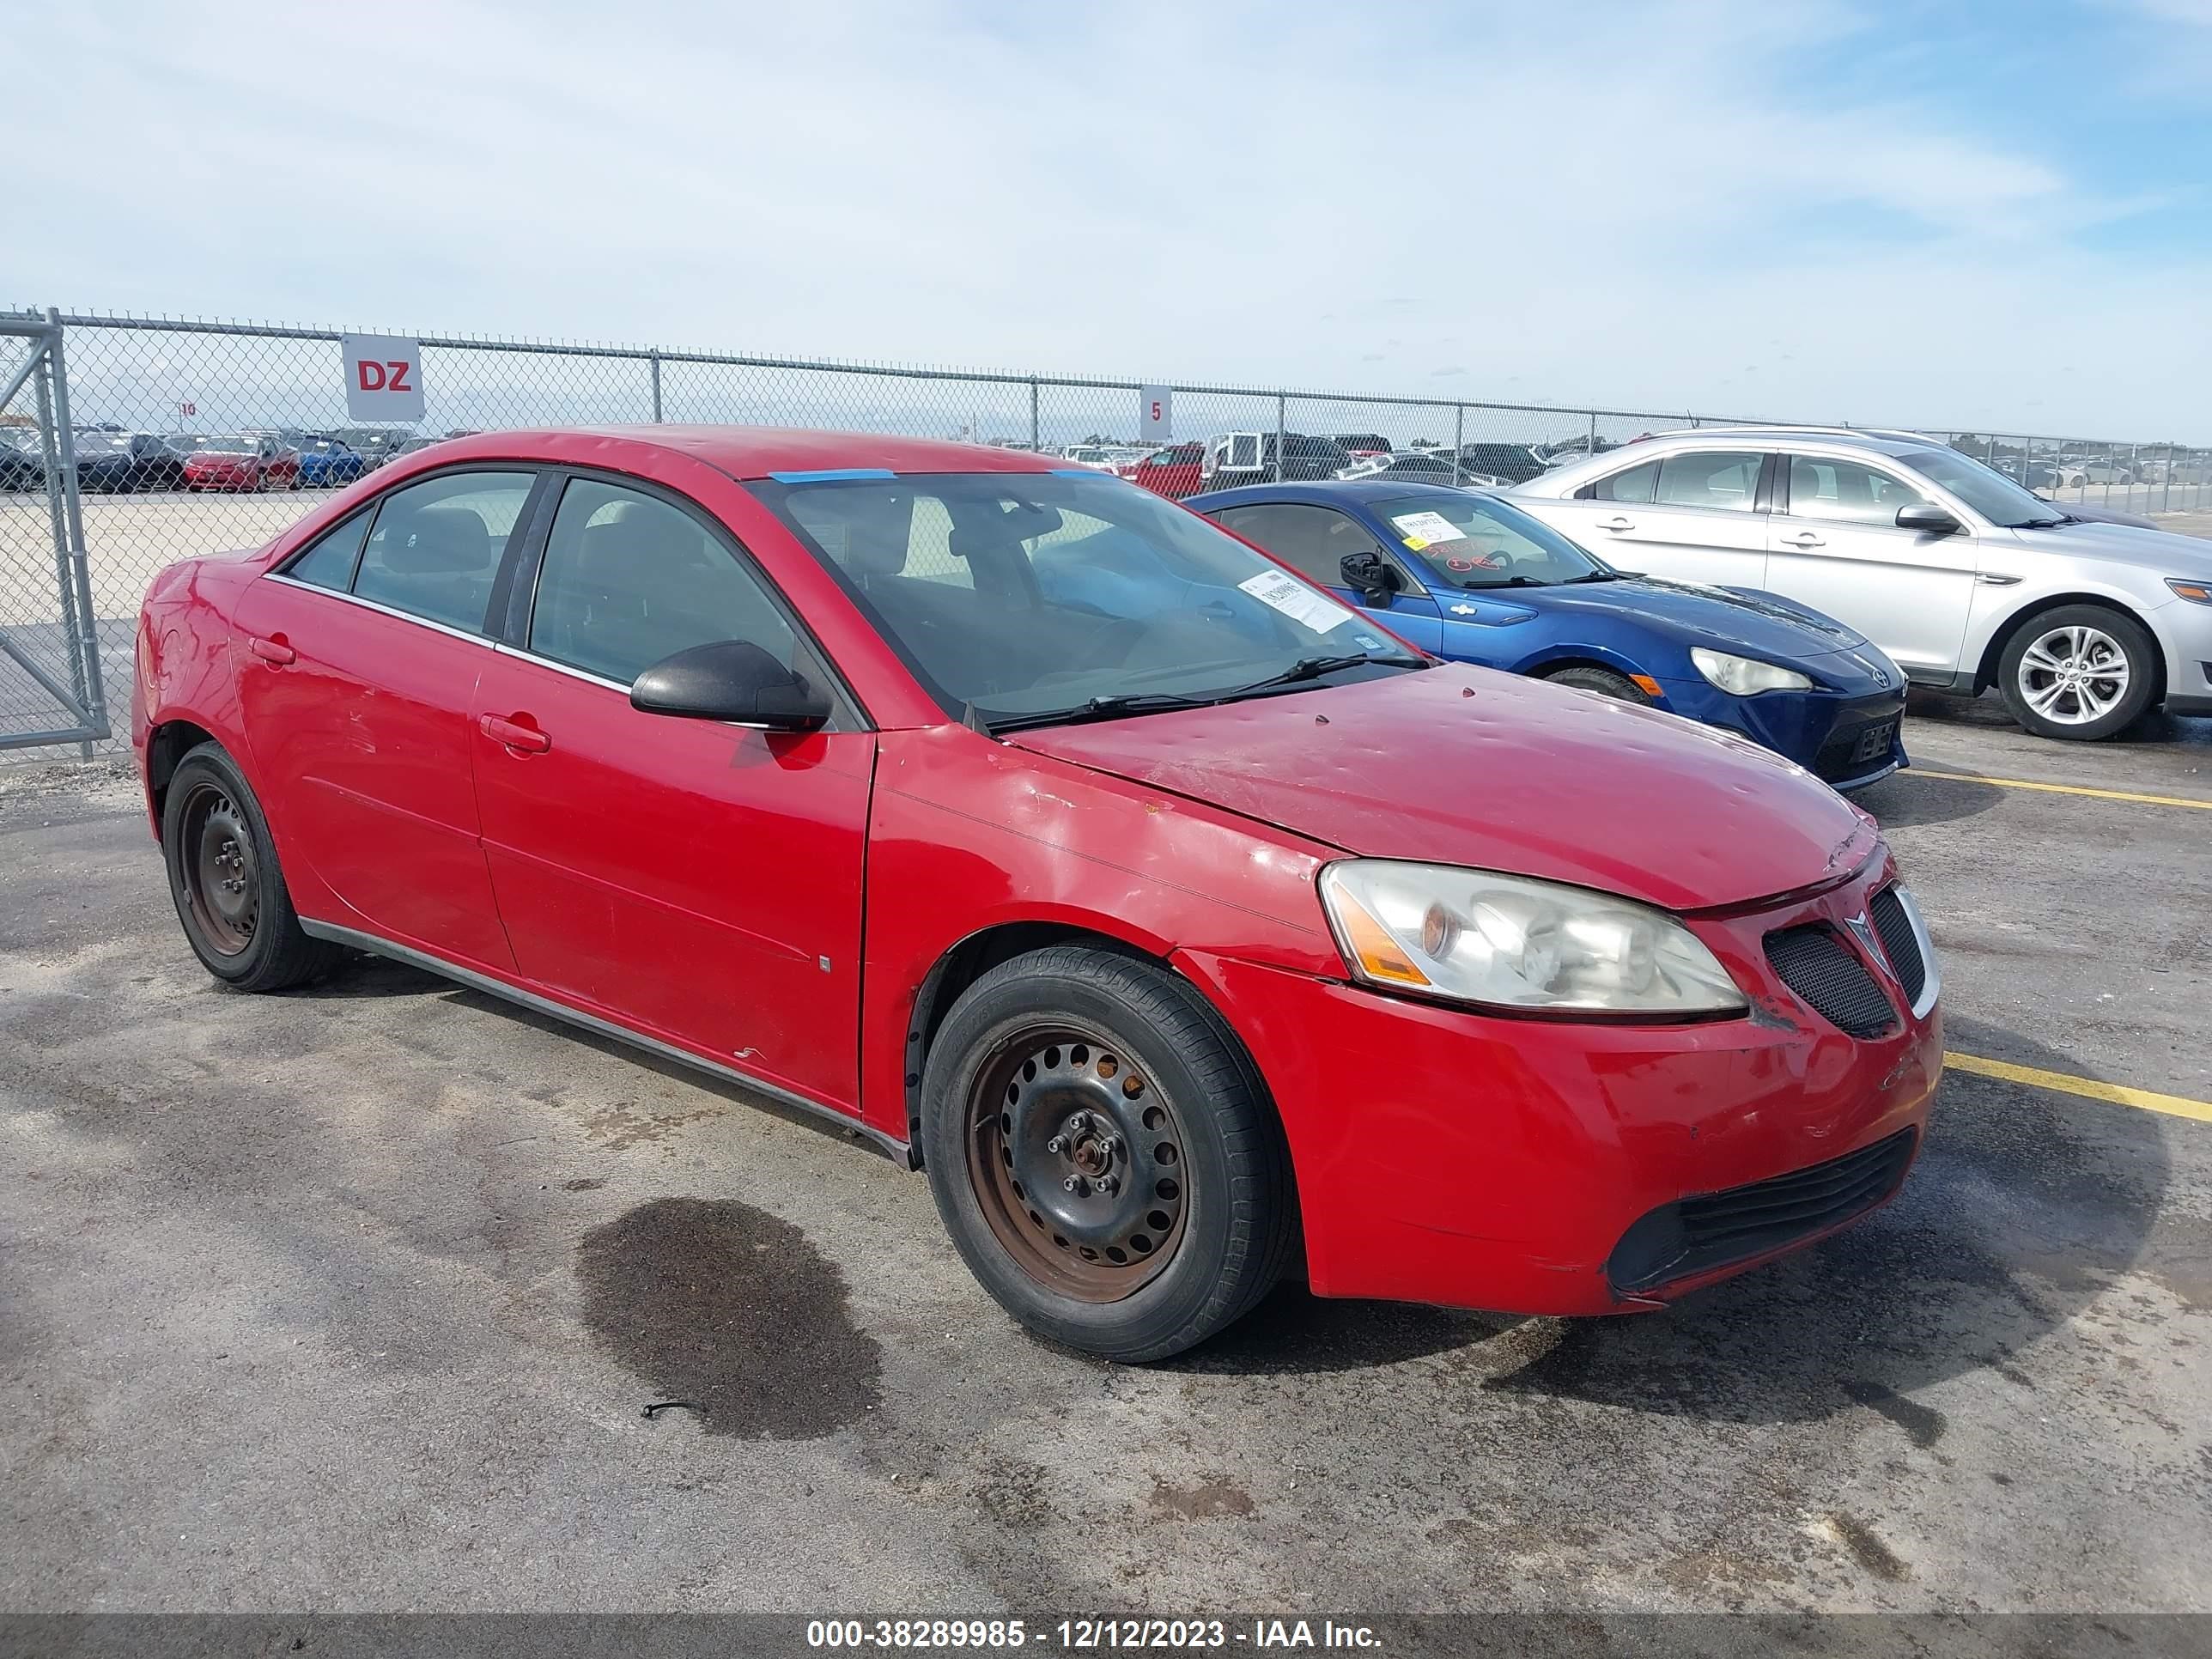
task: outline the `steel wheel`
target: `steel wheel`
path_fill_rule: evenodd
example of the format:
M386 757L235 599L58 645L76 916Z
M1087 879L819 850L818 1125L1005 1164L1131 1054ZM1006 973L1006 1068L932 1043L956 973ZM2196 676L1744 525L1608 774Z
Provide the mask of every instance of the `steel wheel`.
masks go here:
M191 916L209 949L224 957L240 957L252 945L258 921L259 879L252 833L245 817L229 794L214 782L196 783L184 801L179 821L184 836L179 849Z
M2063 726L2083 726L2109 716L2127 695L2132 672L2128 653L2118 640L2094 625L2073 624L2050 629L2030 641L2019 659L2017 689L2026 705L2046 720Z
M969 1178L983 1217L996 1239L1036 1282L1077 1301L1107 1304L1129 1296L1163 1273L1182 1241L1187 1199L1182 1164L1185 1130L1167 1093L1097 1033L1055 1024L1018 1031L976 1076L964 1124Z

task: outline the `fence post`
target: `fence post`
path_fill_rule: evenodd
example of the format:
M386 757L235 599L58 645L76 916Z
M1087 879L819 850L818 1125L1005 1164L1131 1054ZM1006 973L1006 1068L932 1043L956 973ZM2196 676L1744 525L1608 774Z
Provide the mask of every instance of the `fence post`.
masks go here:
M1455 437L1454 447L1453 483L1455 487L1461 483L1462 473L1464 439L1464 405L1455 405Z
M1036 377L1032 376L1030 382L1030 447L1032 453L1041 453L1041 435L1039 406L1039 382Z
M2172 485L2178 464L2175 445L2169 441L2166 447L2166 460L2165 473L2161 484L2160 512L2163 513L2170 509Z
M1276 433L1278 442L1273 479L1278 483L1285 480L1287 459L1286 443L1285 394L1279 391L1276 396L1277 410Z
M1593 458L1597 453L1598 426L1598 416L1594 409L1589 414L1589 447L1585 459Z
M46 352L52 380L52 425L62 477L61 507L66 544L57 549L58 568L65 585L65 609L75 610L73 678L88 718L86 723L105 738L111 729L104 699L95 614L90 588L59 309L49 307L46 313L50 332ZM88 740L79 746L83 758L92 758L93 744Z
M656 424L663 422L662 360L658 351L654 349L650 357L652 406L652 422Z

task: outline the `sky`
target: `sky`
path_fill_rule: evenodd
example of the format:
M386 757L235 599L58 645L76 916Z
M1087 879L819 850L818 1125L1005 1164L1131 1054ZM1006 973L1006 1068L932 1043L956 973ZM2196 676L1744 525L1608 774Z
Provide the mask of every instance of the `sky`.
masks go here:
M2212 0L1736 0L1352 4L815 0L815 3L339 4L251 9L9 0L0 44L15 137L0 289L6 303L371 329L615 342L876 362L2209 443L2212 428Z

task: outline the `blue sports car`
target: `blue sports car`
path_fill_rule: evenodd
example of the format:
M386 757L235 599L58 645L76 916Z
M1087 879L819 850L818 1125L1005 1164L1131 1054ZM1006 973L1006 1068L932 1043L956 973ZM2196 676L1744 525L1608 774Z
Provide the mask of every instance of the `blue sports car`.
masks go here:
M1769 592L1687 585L1615 570L1531 516L1491 495L1380 477L1346 482L1254 485L1194 495L1183 502L1383 620L1403 638L1437 655L1586 688L1736 732L1796 762L1842 791L1863 787L1908 763L1900 738L1906 677L1880 649L1836 620Z
M306 487L337 487L350 483L360 478L368 468L363 457L343 441L311 434L296 441L300 454L300 483Z

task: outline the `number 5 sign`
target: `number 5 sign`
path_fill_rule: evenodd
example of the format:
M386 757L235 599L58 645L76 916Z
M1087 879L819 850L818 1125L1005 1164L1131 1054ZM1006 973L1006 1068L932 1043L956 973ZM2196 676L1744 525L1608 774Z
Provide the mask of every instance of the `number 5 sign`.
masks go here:
M348 416L355 421L416 422L425 417L425 402L421 377L420 345L415 338L346 334L342 340Z
M1145 386L1140 387L1139 438L1145 441L1167 442L1172 441L1172 391L1167 386Z

